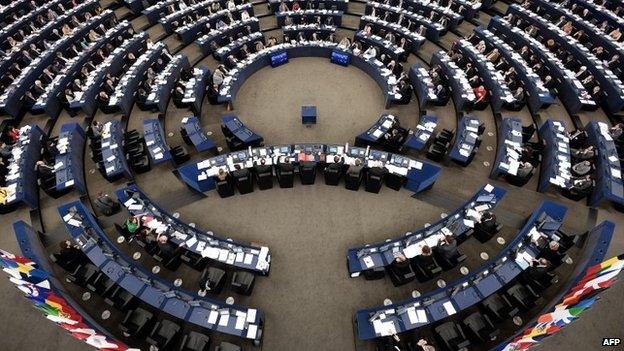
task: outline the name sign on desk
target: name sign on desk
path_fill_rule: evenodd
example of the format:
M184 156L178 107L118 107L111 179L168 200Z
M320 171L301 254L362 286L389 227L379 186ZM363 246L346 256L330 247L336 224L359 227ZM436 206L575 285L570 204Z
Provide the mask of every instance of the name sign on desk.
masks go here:
M288 57L288 53L286 51L282 51L270 56L271 67L275 68L284 64L288 63L289 59Z

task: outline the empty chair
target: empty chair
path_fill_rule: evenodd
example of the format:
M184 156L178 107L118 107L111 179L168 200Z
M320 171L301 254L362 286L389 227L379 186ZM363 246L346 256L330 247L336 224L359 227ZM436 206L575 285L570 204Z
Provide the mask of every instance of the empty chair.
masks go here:
M199 281L200 289L209 291L218 294L221 292L225 284L226 278L226 273L224 270L214 267L208 267L203 271Z
M379 193L382 185L385 173L385 169L377 167L373 167L367 172L366 176L365 187L365 191L373 193Z
M190 333L184 335L179 348L178 351L209 351L210 347L210 339L208 336L192 331L188 332Z
M207 263L207 259L204 258L200 255L191 251L185 250L180 256L180 260L185 263L192 268L200 271L203 270Z
M192 140L190 139L186 130L183 126L179 130L182 138L185 143L190 146L194 145L193 144Z
M375 268L363 271L362 273L364 276L366 280L376 280L381 279L385 276L385 271L384 267L375 267Z
M97 280L102 274L97 267L90 263L79 267L74 271L67 276L67 280L81 286L85 287L89 284Z
M141 337L145 335L151 327L154 320L154 316L152 313L141 308L136 309L128 312L122 322L119 326L120 329L125 335L137 337Z
M190 159L190 156L186 149L182 146L176 146L172 147L170 152L172 156L174 163L178 164L182 164L186 162Z
M106 275L102 274L97 277L97 278L90 282L86 284L87 289L99 295L104 295L104 292L109 291L116 283L110 279Z
M398 191L402 188L405 183L406 178L400 175L389 173L387 173L384 178L385 178L385 185L391 189Z
M510 318L518 314L519 309L512 306L510 302L503 296L497 294L493 294L485 299L481 304L485 312L491 317L498 321L502 321L508 318Z
M433 161L440 162L444 156L447 150L447 149L440 145L436 143L433 143L429 148L426 155L427 158Z
M294 167L289 163L283 163L276 166L276 174L280 188L292 188L294 179Z
M497 337L500 331L495 327L487 315L482 314L477 311L462 320L462 324L463 324L468 335L476 342L485 342L493 340Z
M342 176L342 163L332 163L328 165L327 165L324 170L324 176L325 184L328 185L336 186L339 184L341 176Z
M135 307L138 303L136 297L124 289L118 286L117 285L114 289L104 300L108 305L113 306L123 312L127 311Z
M245 194L253 192L254 189L253 184L253 179L251 173L248 169L242 169L237 165L239 168L235 169L231 174L237 189L240 194Z
M233 274L232 279L231 286L232 290L238 294L249 296L252 293L255 282L255 275L249 272L243 271L238 271Z
M434 329L435 333L435 336L444 350L453 351L464 350L470 345L470 341L466 337L460 325L453 322L447 322L440 325Z
M391 280L395 286L400 286L408 283L412 281L416 278L416 274L411 268L409 260L404 257L396 257L392 264L387 267L388 274Z
M510 288L506 292L506 294L509 298L511 303L519 308L524 311L530 310L531 308L535 306L535 300L539 297L530 287L519 284L516 284Z
M300 172L301 183L305 185L310 185L315 183L316 175L316 162L304 161L302 162L301 162L299 170Z
M272 168L270 165L260 164L253 167L255 172L254 172L256 180L257 185L260 190L264 190L273 188L273 175Z
M242 349L240 346L226 342L221 342L215 349L215 351L242 351Z
M168 320L164 320L161 322L157 322L154 326L151 332L146 340L149 344L154 346L158 348L158 350L171 350L176 343L181 333L181 329L180 326Z

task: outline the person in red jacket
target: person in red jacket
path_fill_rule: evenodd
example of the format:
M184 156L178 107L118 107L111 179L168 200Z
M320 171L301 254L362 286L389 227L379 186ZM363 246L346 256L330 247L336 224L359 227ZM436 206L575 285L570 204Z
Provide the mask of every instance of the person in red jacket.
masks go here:
M488 93L488 92L484 87L483 85L480 85L473 89L473 91L476 97L476 104L481 103L485 101L487 97Z

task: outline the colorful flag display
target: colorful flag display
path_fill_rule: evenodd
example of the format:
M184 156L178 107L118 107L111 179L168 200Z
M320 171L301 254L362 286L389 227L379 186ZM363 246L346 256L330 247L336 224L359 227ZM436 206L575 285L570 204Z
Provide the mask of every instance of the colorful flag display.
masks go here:
M610 259L587 269L584 276L564 296L551 312L541 315L533 326L529 327L520 335L506 345L499 349L503 351L522 351L527 350L538 343L545 338L555 333L578 318L582 312L586 310L594 304L597 300L597 295L612 285L624 266L624 256L619 256Z
M66 330L74 337L99 350L112 351L139 350L129 348L121 342L106 337L85 322L80 314L76 311L61 297L55 294L49 280L49 274L41 269L32 261L27 258L15 255L0 249L0 266L9 276L9 280L15 284L19 290L23 292L28 299L32 301L35 307L45 314L46 318L52 321L62 328Z

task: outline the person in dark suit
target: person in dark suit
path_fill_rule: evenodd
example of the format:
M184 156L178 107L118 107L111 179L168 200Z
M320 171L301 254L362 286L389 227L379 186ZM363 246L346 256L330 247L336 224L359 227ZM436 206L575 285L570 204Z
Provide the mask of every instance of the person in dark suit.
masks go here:
M418 255L414 258L418 266L419 266L424 269L429 270L431 266L432 267L437 265L432 254L432 250L429 246L425 245L424 244L421 251L422 251L420 255Z
M549 272L551 269L551 263L547 259L543 258L538 259L533 261L526 271L526 276L531 279L537 282L542 282L549 278Z
M475 224L474 231L478 232L487 236L490 236L496 233L497 228L496 217L492 212L488 211L484 211L481 215L480 221Z
M70 242L71 241L66 240L59 243L60 251L55 255L57 259L57 263L62 267L67 270L72 270L82 264L89 262L88 257L84 253L84 252Z
M550 241L548 247L541 251L539 257L545 259L551 263L553 268L558 266L562 263L564 255L561 251L561 247L559 243L553 240L554 241Z
M441 257L449 261L458 255L457 242L452 235L446 235L440 242L438 246L434 247L434 251Z

